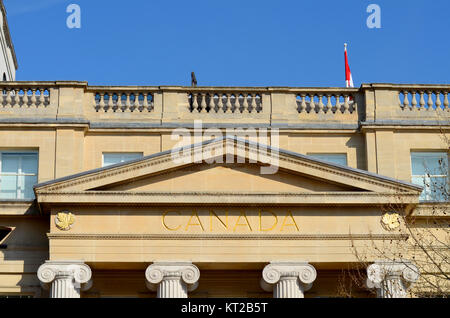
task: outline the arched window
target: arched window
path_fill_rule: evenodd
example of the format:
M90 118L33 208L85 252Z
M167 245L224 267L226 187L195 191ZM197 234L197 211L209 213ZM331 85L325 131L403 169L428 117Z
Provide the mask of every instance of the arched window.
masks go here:
M6 74L7 73L3 73L3 81L7 81Z

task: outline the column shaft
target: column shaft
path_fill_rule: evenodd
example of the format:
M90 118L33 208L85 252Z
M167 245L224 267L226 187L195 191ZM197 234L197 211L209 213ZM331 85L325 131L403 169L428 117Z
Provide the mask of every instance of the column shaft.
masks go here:
M175 278L163 279L159 285L158 287L157 296L159 298L187 298L188 296L186 283L182 282L181 277L178 278Z
M281 278L280 280L274 287L273 297L276 298L304 298L303 288L300 284L300 283L297 277L292 277L294 278Z
M73 282L73 278L69 276L70 277L62 277L60 278L56 277L54 281L52 283L51 290L50 294L51 298L80 298L80 289L75 287Z

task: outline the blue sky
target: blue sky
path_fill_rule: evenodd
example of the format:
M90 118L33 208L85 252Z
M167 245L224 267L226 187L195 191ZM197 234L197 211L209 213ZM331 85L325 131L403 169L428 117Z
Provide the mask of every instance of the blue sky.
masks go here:
M374 82L413 83L450 83L450 0L436 0L264 0L127 0L4 0L19 64L17 80L74 80L87 81L92 85L190 85L190 72L195 71L200 86L345 86L343 44L349 42L349 59L355 85ZM367 6L373 2L381 7L381 29L370 29L366 26ZM81 29L68 29L66 8L71 2L81 6Z

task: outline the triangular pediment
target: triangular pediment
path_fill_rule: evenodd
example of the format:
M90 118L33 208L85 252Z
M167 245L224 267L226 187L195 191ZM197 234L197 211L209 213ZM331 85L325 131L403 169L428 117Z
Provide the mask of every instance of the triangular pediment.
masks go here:
M279 170L273 174L261 174L261 165L257 164L240 163L219 163L207 164L203 163L186 166L178 169L163 172L149 176L108 185L93 189L90 191L128 191L141 192L170 191L174 192L187 191L218 191L222 192L226 191L241 192L268 192L272 191L289 192L322 192L345 191L365 191L362 189L342 184L334 183L289 171Z
M329 163L304 155L251 142L234 137L225 137L177 149L163 152L125 163L89 171L40 184L35 187L37 198L50 194L111 193L135 193L153 195L157 193L175 194L186 193L220 194L259 195L263 193L273 195L280 193L294 195L303 193L316 194L330 193L337 194L353 193L408 194L413 197L420 194L421 188L415 185L381 176L361 170Z

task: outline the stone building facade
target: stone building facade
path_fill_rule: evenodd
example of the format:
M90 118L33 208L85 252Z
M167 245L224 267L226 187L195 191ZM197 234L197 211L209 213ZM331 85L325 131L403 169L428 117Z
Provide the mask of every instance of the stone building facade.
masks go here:
M414 216L418 224L434 217L431 206L448 207L448 201L434 192L435 188L422 182L431 178L445 185L448 181L449 85L428 85L364 84L359 88L118 86L91 86L84 82L9 82L2 83L0 103L0 296L44 297L338 297L341 273L363 267L367 277L366 286L352 286L353 297L376 297L371 288L381 297L408 297L421 275L418 265L405 254L405 260L380 259L378 253L367 253L369 245L408 240L401 230L403 215ZM440 173L423 173L423 162L446 168ZM356 250L367 254L363 261Z

